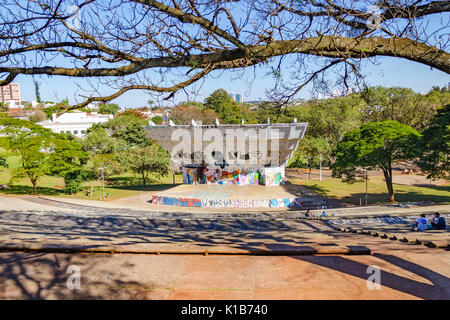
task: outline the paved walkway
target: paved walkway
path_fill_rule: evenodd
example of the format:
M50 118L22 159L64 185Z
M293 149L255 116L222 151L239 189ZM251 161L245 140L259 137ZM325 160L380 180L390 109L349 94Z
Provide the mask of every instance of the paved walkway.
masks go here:
M0 196L0 210L38 210L43 211L47 210L54 211L89 211L117 213L134 212L174 213L185 215L203 217L208 216L212 217L217 216L239 216L240 214L244 216L249 216L286 217L294 218L299 217L304 217L305 210L289 210L288 208L244 209L205 208L189 207L191 208L182 207L150 204L149 201L152 193L144 193L140 195L112 201L84 200L80 199L44 196ZM326 209L327 219L335 217L342 218L384 216L392 215L394 216L413 215L420 215L420 213L426 213L430 214L434 212L446 213L450 213L450 205L424 205L413 203L405 203L401 204L391 204L355 207L336 208ZM310 214L319 216L324 209L318 209L316 210L310 210Z
M299 211L279 212L180 212L145 210L139 207L117 206L110 202L90 202L57 198L17 197L0 197L0 244L4 250L0 254L0 299L131 299L387 299L450 299L450 252L407 242L394 241L362 234L337 231L325 221L300 219L304 213ZM450 206L423 207L410 204L408 207L382 206L363 208L334 209L331 223L350 221L352 216L366 219L372 215L379 219L390 214L407 217L421 212L446 211ZM81 273L81 290L69 290L66 285L69 274L66 269L70 266L79 266ZM380 268L381 290L369 290L366 281L371 273L369 266ZM22 252L35 249L42 252ZM70 252L86 252L65 254L66 250Z
M426 252L406 252L405 251L380 252L364 256L233 256L153 255L117 255L14 253L0 253L0 299L219 299L243 300L252 299L413 299L450 299L449 270L449 256L431 254ZM69 265L80 270L80 289L69 290L67 285ZM374 267L379 268L380 289L368 289L367 278L374 274Z
M284 220L258 220L237 218L219 219L165 218L140 215L136 216L116 216L72 214L65 214L57 212L25 212L11 211L0 213L0 249L9 250L28 250L86 252L168 253L235 254L313 254L320 253L367 254L371 251L357 240L334 230L322 221L308 221L296 219Z

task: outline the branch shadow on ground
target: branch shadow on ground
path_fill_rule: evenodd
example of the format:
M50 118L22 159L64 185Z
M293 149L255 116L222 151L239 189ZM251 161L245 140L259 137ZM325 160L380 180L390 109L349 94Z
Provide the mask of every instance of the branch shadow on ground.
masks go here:
M400 276L382 269L380 271L380 285L423 299L432 300L446 300L450 299L450 279L432 270L393 255L378 254L376 252L373 256L423 278L431 282L430 284L408 278L404 276ZM340 256L309 256L307 257L296 257L296 259L300 259L314 264L357 277L366 281L372 273L368 272L369 265L362 263Z
M76 260L73 255L63 255L44 253L2 253L0 257L0 299L24 299L29 300L56 299L60 300L75 299L91 300L96 299L136 299L139 295L143 285L135 281L126 281L120 280L120 275L109 270L107 274L87 279L86 273L93 267L95 262L86 255L77 255ZM80 289L75 288L69 289L68 282L72 283L69 277L74 274L67 269L72 265L83 267L80 271Z
M412 191L395 190L395 186L394 185L395 195L395 200L398 202L429 202L446 204L450 204L450 187L446 186L420 186L423 188L431 189L439 191L448 191L448 194L439 195L435 194L428 194ZM331 191L319 185L313 184L304 187L309 189L321 195L327 199L325 200L335 200L354 205L365 204L366 194L365 192L351 193L347 196L340 198L327 195ZM386 193L371 193L367 193L368 204L372 204L389 203L389 195Z
M336 240L344 240L344 235L323 227L322 222L298 220L290 224L279 220L260 220L240 219L224 220L194 219L185 220L177 219L157 219L143 215L132 217L89 217L66 215L37 214L20 212L0 212L1 236L9 235L11 241L39 243L44 239L46 244L54 247L63 246L81 247L85 249L93 249L103 246L120 246L126 250L126 247L154 245L174 245L178 248L186 244L201 248L226 247L248 250L268 250L273 249L289 251L300 247L313 249L315 245L334 246ZM101 295L94 290L81 293L73 292L68 293L66 288L56 289L67 276L54 259L37 255L35 257L40 270L46 274L46 282L42 283L20 263L20 259L13 261L5 260L0 255L0 290L7 282L19 292L18 297L28 299L45 299L53 297L63 299L76 297L83 299L109 298L118 295L112 288L125 284L119 282L110 288L106 287ZM433 285L427 284L382 270L382 285L425 299L450 299L449 293L441 288L449 287L448 278L433 271L395 256L377 255L376 257L429 280ZM368 278L367 269L368 265L362 264L341 256L297 257L322 266L364 279ZM24 283L35 282L31 291ZM71 263L69 255L63 265ZM138 283L128 283L125 285L141 285ZM133 297L131 292L125 298Z
M0 192L0 193L9 194L33 194L33 190L32 186L16 185L11 185L7 187L9 188L3 189ZM53 188L45 187L37 187L37 193L41 195L49 195L53 196L66 195L62 189Z

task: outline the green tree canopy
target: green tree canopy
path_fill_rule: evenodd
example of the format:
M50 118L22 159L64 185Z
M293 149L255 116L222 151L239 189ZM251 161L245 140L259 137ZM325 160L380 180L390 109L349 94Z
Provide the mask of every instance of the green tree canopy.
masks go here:
M368 168L379 167L383 172L391 203L395 200L392 179L392 162L399 160L413 159L417 154L414 146L421 135L417 131L410 127L396 121L388 120L388 121L369 123L351 131L344 135L343 139L338 143L334 153L336 160L332 167L334 176L340 176L344 175L344 180L351 182L355 181L355 176L358 167L363 167Z
M144 127L148 121L132 114L120 115L106 122L93 125L89 130L83 142L83 149L90 153L90 160L86 168L95 173L99 167L106 167L104 174L107 176L114 174L120 173L127 168L123 164L126 156L130 148L139 147L145 147L149 142L145 132ZM123 161L120 164L119 160Z
M89 133L94 132L98 130L105 130L109 136L113 137L119 141L129 145L136 145L143 146L148 143L148 139L145 132L144 127L147 123L147 120L133 115L122 115L117 117L106 122L93 125L89 130Z
M41 103L40 88L40 83L38 81L34 80L35 91L36 101L39 103Z
M115 115L119 110L119 106L118 105L114 103L110 103L106 104L105 103L101 103L99 104L98 105L98 112L102 114L111 114Z
M65 182L65 189L67 193L75 193L81 190L81 184L88 175L83 168L87 162L89 157L87 153L82 148L82 144L77 140L60 133L59 135L54 135L54 146L50 155L49 161L50 165L50 173L63 177Z
M167 152L162 149L158 144L153 142L145 146L133 146L122 151L118 156L119 162L123 164L128 169L140 175L142 180L143 185L146 185L149 181L150 174L155 174L159 176L166 175L168 171L168 166L170 163L170 158Z
M412 90L408 88L394 87L389 88L381 87L371 87L361 91L361 97L365 100L366 107L362 109L364 122L373 122L389 120L394 120L412 127L420 131L427 127L431 119L436 112L437 108L441 107L450 102L450 93L438 91L430 93L426 95L416 93Z
M120 150L120 144L117 140L110 136L104 128L99 128L88 133L82 143L84 150L90 152L94 154L111 154L119 150Z
M37 194L37 181L44 175L50 173L50 165L49 161L50 155L50 151L53 146L53 135L51 131L29 121L11 118L0 118L0 134L6 135L7 141L7 148L13 152L17 153L21 158L21 166L13 170L12 175L13 180L20 177L27 176L33 187L33 194Z
M171 110L170 117L176 124L183 125L191 124L192 120L196 121L200 121L204 124L214 124L216 118L221 121L220 115L215 111L211 109L207 108L200 108L199 106L189 105L178 105Z
M432 118L430 126L422 133L423 135L419 142L419 147L422 153L417 163L423 171L427 173L429 178L448 177L450 170L450 103L448 105L442 108L438 109L437 114Z
M12 170L12 180L21 177L28 177L33 187L33 194L37 194L37 184L39 179L46 174L54 174L65 177L72 172L86 163L87 159L87 154L81 148L81 144L73 139L68 139L64 134L57 134L30 121L11 118L0 118L0 134L5 135L5 147L14 153L19 154L21 161L21 167Z
M155 116L151 118L151 121L157 125L159 125L163 123L163 118L162 118L159 116Z
M237 124L241 123L242 119L248 123L253 123L255 120L253 116L250 111L248 106L240 104L233 100L227 92L223 89L218 89L205 99L204 108L214 110L222 119L223 123L230 124Z
M295 154L293 160L300 164L305 162L305 156L313 160L313 165L318 165L319 157L321 152L325 164L333 164L335 159L332 151L347 132L361 126L361 114L360 109L364 106L364 102L358 94L352 94L352 95L330 99L312 101L306 104L290 108L286 111L284 118L285 122L291 122L293 118L297 118L297 122L305 122L309 124L305 134L305 138L301 140Z

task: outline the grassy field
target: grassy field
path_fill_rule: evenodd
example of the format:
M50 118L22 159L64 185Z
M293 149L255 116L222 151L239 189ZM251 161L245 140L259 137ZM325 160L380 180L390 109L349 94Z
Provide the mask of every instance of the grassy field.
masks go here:
M131 173L125 173L117 176L111 176L109 180L105 182L104 192L106 196L106 200L112 200L135 195L148 191L156 191L164 189L173 184L173 178L171 173L165 177L159 178L155 176L150 177L151 181L148 186L139 185L139 180ZM56 196L84 199L98 200L102 195L102 181L98 180L90 181L83 184L83 190L76 194L71 195L64 193L64 181L62 177L48 176L44 176L38 182L38 194ZM10 187L6 190L0 190L0 194L8 195L21 194L32 194L32 186L28 178L21 178L17 180L11 185L10 180L12 170L20 166L20 156L7 156L6 161L9 168L4 168L0 167L0 184L5 184ZM175 184L182 183L182 177L180 173L175 176Z
M326 177L322 181L312 180L288 179L291 183L303 185L316 192L326 197L339 200L346 203L357 205L365 203L365 183L361 182L353 184L342 183L340 179ZM174 184L171 174L160 179L153 177L153 182L146 186L136 184L136 180L130 172L117 176L112 176L105 184L105 192L108 200L112 200L135 195L144 192L162 190ZM396 201L403 202L432 201L436 203L450 204L450 184L443 186L415 186L394 184L395 196ZM102 194L102 183L98 180L87 182L83 185L83 191L73 195L65 194L63 190L64 182L61 177L45 176L38 183L38 194L85 199L98 200ZM7 158L8 168L0 168L0 184L7 184L11 187L6 190L0 190L0 194L32 194L32 188L28 178L18 179L13 185L9 184L12 169L17 168L20 164L18 157L11 156ZM385 183L381 176L374 176L369 178L368 189L368 204L389 202ZM182 183L182 177L179 173L175 178L175 184ZM93 191L91 196L91 187Z
M138 185L127 185L126 181L128 181L134 176L128 173L120 176L112 176L110 181L105 181L105 188L106 200L112 200L135 195L148 191L156 191L164 189L173 184L173 179L171 174L160 179L156 177L152 177L152 181L148 186ZM64 185L64 181L61 177L45 176L38 181L38 195L47 195L85 199L98 200L102 194L102 182L99 180L90 181L83 184L83 191L76 194L70 195L63 192ZM0 190L0 194L8 195L19 194L32 194L32 186L28 178L23 178L19 179L12 184L9 183L11 175L11 168L0 168L0 184L6 184L10 187L6 190ZM179 174L175 175L175 184L182 183L182 176ZM93 191L91 196L91 187Z
M365 182L360 182L352 184L343 183L340 179L330 178L325 178L321 181L317 180L304 180L292 179L291 182L301 184L318 193L326 197L339 200L350 204L359 205L360 203L365 204ZM417 186L394 184L395 200L398 202L432 201L437 203L450 204L450 185L440 186ZM381 176L369 177L368 186L368 204L384 203L389 201L386 185Z

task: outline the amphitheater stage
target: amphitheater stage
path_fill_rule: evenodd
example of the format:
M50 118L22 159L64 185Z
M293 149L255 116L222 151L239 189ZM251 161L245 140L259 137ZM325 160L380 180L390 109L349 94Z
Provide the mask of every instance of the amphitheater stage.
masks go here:
M208 184L190 185L184 184L162 191L153 193L152 198L149 202L159 205L178 206L186 207L246 209L257 208L306 208L315 208L323 203L318 203L317 199L313 199L302 197L301 193L292 185L267 186L261 185L216 185Z

